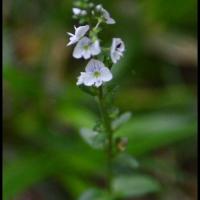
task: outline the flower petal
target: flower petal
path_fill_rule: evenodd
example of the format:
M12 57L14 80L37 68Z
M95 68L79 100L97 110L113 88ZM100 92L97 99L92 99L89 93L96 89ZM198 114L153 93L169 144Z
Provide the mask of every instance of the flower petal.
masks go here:
M85 72L81 72L81 74L78 78L77 85L79 85L83 84L87 74Z
M95 77L91 74L93 73L87 73L87 76L85 76L84 83L85 84L83 85L90 86L94 85L95 81Z
M87 11L86 10L82 10L80 14L82 15L80 16L84 16L87 15Z
M114 19L109 17L108 19L107 17L106 23L109 24L115 24L116 22Z
M83 50L82 55L83 53L83 58L87 60L88 59L91 57L91 53L89 49L87 50Z
M98 43L100 43L99 40L96 40L91 46L90 48L92 55L97 55L101 53L101 51L100 44Z
M81 9L77 8L73 8L72 10L74 15L80 15L81 11Z
M111 72L107 67L103 67L101 70L101 78L104 82L108 82L108 81L112 80L113 76Z
M86 34L89 29L89 25L84 25L86 26L81 26L77 28L74 26L75 30L75 34L69 33L68 31L68 35L72 36L68 39L70 39L70 42L66 45L68 46L76 43ZM74 9L76 9L75 7Z
M119 56L118 52L114 52L111 54L111 58L114 64L116 64L119 59L120 59L120 54Z
M87 33L90 27L88 26L90 25L84 25L86 26L81 26L77 28L76 27L75 35L78 36L76 37L80 39L82 37Z
M73 53L73 57L79 59L82 57L82 49L80 45L80 40L79 42L75 47Z
M73 36L75 35L69 32L67 32L68 35L72 37Z
M76 36L72 36L71 38L70 36L70 42L66 45L69 46L73 44L77 43L78 39L77 40Z
M103 81L101 80L96 80L95 82L95 86L98 87L100 87L103 83Z
M101 11L103 16L105 19L107 24L115 24L116 23L114 19L111 18L109 12L105 9L103 7L99 10Z
M113 63L117 63L117 61L121 58L119 57L123 56L123 52L125 51L125 46L123 41L119 38L113 38L112 43L110 54L111 54L111 58L113 62Z
M101 68L106 66L100 61L95 59L91 59L87 65L86 68L86 72L89 72L100 71Z
M85 54L84 46L89 44L90 43L90 39L86 37L83 37L78 43L74 49L73 53L73 57L78 59L85 55L84 52Z

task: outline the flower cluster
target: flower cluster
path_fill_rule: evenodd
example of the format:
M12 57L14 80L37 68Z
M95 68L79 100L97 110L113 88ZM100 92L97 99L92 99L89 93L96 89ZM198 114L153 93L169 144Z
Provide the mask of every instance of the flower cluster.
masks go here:
M107 162L107 168L106 172L107 184L106 183L107 190L89 190L81 195L80 200L87 199L117 199L123 197L118 195L124 192L114 189L115 184L115 180L118 180L115 173L115 164L117 169L123 167L120 163L127 165L127 169L131 169L136 166L136 160L124 152L128 144L128 140L126 137L116 136L115 132L126 122L131 118L131 112L121 113L119 110L113 103L116 85L114 84L108 86L104 85L113 79L113 75L111 71L113 66L114 65L119 62L123 55L125 50L125 45L122 39L118 37L111 38L110 45L105 47L103 44L110 44L106 41L105 43L100 37L100 34L103 29L103 25L114 25L116 22L105 8L101 5L95 5L89 2L91 0L74 0L74 7L72 10L74 19L78 20L80 26L74 26L74 33L66 33L70 36L67 46L74 45L73 53L73 57L77 59L83 59L88 60L85 70L82 71L78 77L77 84L84 91L94 97L98 104L101 116L92 128L85 127L81 128L80 133L81 136L87 144L94 149L99 150L105 150Z
M85 72L81 72L81 74L78 78L77 85L80 85L100 87L104 82L110 81L113 77L111 71L110 72L111 67L105 67L104 60L100 60L100 54L102 54L104 58L108 58L106 60L111 60L113 64L117 63L123 55L125 48L124 42L119 38L113 38L112 43L110 47L101 47L100 40L98 35L100 31L100 25L104 23L105 24L111 25L116 23L114 19L110 15L108 11L104 9L102 5L96 5L96 6L92 3L88 3L81 6L73 8L72 11L74 16L81 21L82 18L89 24L84 24L83 26L75 27L75 33L73 34L68 32L67 34L70 36L68 46L72 45L76 45L73 51L73 57L77 59L81 59L82 58L86 60L91 59L86 67ZM90 19L96 19L97 21L93 27ZM109 54L106 54L105 49L108 50Z

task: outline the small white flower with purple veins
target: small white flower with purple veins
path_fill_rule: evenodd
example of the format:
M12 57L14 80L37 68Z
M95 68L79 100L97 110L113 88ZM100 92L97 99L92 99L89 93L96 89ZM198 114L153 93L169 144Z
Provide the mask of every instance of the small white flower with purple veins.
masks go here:
M96 6L96 10L101 13L103 18L104 18L106 23L109 24L115 24L116 23L114 19L112 18L111 17L108 11L104 9L102 5L100 4Z
M84 59L88 59L92 56L93 56L97 55L101 53L100 43L99 40L94 41L96 42L92 42L92 40L87 37L83 37L77 44L75 48L74 49L73 53L73 57L79 59L83 57Z
M79 16L83 16L87 15L87 11L79 9L80 8L73 8L72 10L74 15Z
M113 62L114 63L116 64L119 59L120 61L120 59L123 55L124 50L125 52L125 46L123 41L119 38L113 38L112 43L111 49L110 54L111 52L111 58Z
M87 33L89 29L89 25L84 25L86 26L81 26L77 28L75 27L74 26L75 30L75 34L69 33L67 34L70 35L70 42L66 45L69 46L76 43Z
M81 72L81 74L78 78L77 85L81 85L82 84L86 86L92 86L99 87L105 82L107 82L111 80L112 78L112 74L108 68L100 61L99 60L91 59L86 67L85 72Z

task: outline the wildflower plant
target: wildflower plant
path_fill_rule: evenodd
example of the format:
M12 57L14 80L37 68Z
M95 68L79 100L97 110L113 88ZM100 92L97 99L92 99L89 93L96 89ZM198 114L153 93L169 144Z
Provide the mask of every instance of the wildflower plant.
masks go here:
M119 109L113 106L113 93L116 87L108 84L113 78L112 70L122 57L125 51L125 45L122 39L117 37L112 39L109 47L102 46L102 41L100 37L100 34L103 29L103 25L113 26L116 22L105 8L101 5L95 5L88 0L78 0L74 2L74 7L72 10L73 14L73 18L77 20L80 26L74 26L74 33L67 33L69 36L69 41L67 46L74 45L73 54L73 58L88 60L88 64L78 77L76 84L85 92L93 96L99 105L100 115L99 121L95 124L93 129L83 128L79 131L83 138L92 148L97 149L105 150L107 158L107 167L106 180L107 190L90 190L84 193L80 198L80 200L111 199L116 199L118 196L117 185L113 180L119 174L116 168L124 164L128 167L135 168L138 164L136 160L126 153L124 152L128 142L127 138L115 136L115 132L121 125L129 120L131 116L131 112L120 113Z

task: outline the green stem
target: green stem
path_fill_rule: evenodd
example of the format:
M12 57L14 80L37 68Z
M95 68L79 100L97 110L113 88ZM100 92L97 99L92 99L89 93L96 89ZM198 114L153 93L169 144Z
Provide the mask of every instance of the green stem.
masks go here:
M99 89L98 101L99 99L99 104L101 115L103 122L105 130L107 134L108 140L108 144L106 149L107 157L107 162L108 168L107 173L108 189L109 193L112 193L111 183L112 179L112 167L113 149L113 141L112 143L113 137L113 133L111 125L111 121L105 104L103 92L103 88L101 86Z
M110 51L110 48L108 47L106 47L101 49L104 51Z
M103 19L99 18L97 23L93 30L96 30L102 22L102 20Z

